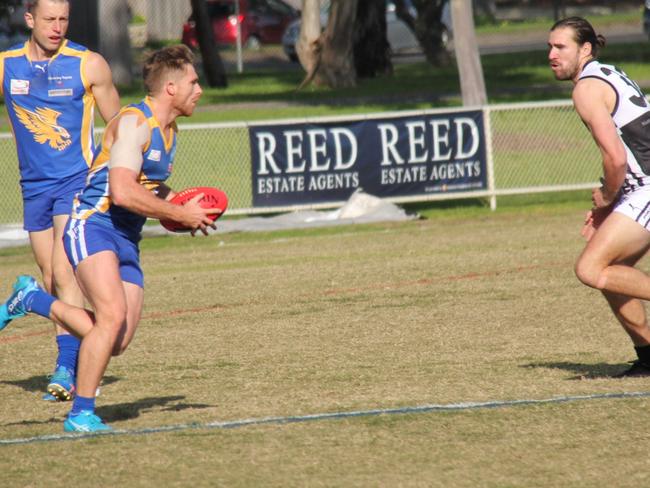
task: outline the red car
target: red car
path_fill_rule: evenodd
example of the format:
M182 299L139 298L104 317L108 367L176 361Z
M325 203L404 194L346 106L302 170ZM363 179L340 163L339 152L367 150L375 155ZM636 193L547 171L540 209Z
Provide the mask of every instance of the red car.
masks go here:
M299 12L280 0L239 0L239 15L237 15L236 0L207 0L207 9L213 30L215 42L222 45L236 44L238 25L240 26L242 43L246 47L254 49L259 48L261 44L280 44L285 27L299 16ZM193 16L183 26L182 42L193 49L199 48Z

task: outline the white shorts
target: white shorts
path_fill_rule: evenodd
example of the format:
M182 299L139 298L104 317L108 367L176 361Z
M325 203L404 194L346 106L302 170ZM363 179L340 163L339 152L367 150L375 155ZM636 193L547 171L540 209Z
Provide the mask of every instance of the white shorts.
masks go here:
M615 205L614 210L615 211L627 216L634 220L646 229L650 231L650 190L638 190L627 194L623 194Z

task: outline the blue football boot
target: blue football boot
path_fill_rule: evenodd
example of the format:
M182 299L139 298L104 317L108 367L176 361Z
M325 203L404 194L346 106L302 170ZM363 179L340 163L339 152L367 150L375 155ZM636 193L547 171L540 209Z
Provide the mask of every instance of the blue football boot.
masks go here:
M63 366L57 366L57 367L53 375L51 376L50 381L47 387L47 392L58 401L69 401L73 398L75 390L75 378L72 371Z
M35 279L26 275L20 275L13 287L13 292L7 301L0 306L0 330L2 330L14 319L22 317L28 313L25 309L24 302L31 294L41 289Z
M103 423L101 419L91 411L87 410L82 410L78 415L68 415L68 416L64 423L64 431L69 432L94 432L109 431L113 430L111 427Z

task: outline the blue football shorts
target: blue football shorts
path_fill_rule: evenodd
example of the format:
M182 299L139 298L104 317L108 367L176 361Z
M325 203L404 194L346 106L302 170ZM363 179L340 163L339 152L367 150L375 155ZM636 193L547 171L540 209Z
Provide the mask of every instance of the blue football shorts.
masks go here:
M29 197L23 199L23 226L25 231L32 232L42 231L53 227L53 217L57 215L70 215L75 195L84 188L86 181L86 174L81 174L65 180L55 189L35 196Z
M139 249L137 244L110 228L84 220L69 219L64 236L64 245L67 256L74 269L86 258L102 251L111 251L117 256L119 263L119 270L122 281L132 283L144 289L144 276L139 261Z

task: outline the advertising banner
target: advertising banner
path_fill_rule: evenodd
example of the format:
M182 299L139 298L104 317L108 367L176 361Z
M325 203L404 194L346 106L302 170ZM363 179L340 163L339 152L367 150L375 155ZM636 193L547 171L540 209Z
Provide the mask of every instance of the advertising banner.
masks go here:
M477 191L487 189L487 172L485 136L482 110L441 113L331 122L254 125L249 127L252 167L253 207L265 207L299 205L345 201L358 188L369 194L381 197L424 195L445 192Z

